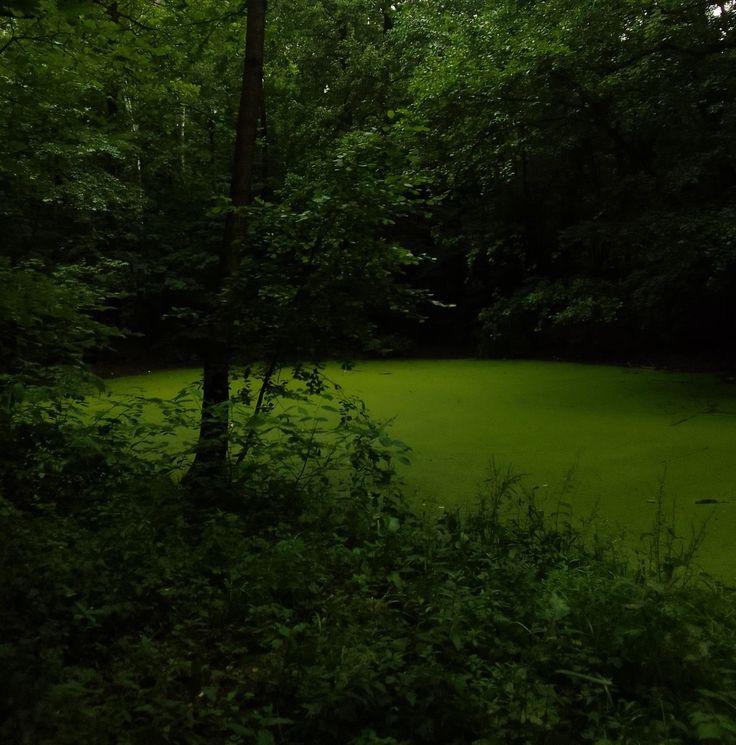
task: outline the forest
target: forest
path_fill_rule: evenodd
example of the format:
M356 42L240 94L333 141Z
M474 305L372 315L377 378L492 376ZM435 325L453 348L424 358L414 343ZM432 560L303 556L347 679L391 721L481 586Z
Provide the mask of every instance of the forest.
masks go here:
M736 743L736 512L736 1L702 0L0 0L0 742L12 745L308 745L710 745Z

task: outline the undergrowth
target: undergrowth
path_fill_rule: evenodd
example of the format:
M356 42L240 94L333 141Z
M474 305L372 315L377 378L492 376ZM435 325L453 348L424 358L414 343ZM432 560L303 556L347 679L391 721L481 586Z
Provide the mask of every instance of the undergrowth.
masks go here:
M172 481L167 466L130 448L124 432L109 422L4 422L0 460L0 742L46 745L204 743L387 745L422 743L493 745L604 743L736 743L736 602L730 589L683 572L667 573L658 565L633 567L603 541L589 546L567 521L547 518L517 478L497 472L477 513L427 518L408 509L392 482L385 435L365 420L345 438L340 458L354 470L346 481L290 475L263 456L257 473L235 482L227 507L203 509Z

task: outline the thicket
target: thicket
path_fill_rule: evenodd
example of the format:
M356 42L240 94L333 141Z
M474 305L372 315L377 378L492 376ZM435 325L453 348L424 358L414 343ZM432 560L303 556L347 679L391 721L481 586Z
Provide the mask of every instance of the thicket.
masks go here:
M11 743L431 743L736 743L736 643L733 636L736 602L730 589L674 571L661 554L653 564L632 567L604 542L588 542L565 521L545 516L515 479L497 473L477 513L420 515L407 507L391 477L389 450L395 445L356 408L346 410L342 454L331 458L341 478L326 478L323 468L295 478L280 456L262 459L216 508L177 485L155 439L149 448L130 448L134 416L80 417L60 399L54 408L16 405L12 416L3 420L0 454L0 667L0 741ZM154 433L137 424L138 445Z

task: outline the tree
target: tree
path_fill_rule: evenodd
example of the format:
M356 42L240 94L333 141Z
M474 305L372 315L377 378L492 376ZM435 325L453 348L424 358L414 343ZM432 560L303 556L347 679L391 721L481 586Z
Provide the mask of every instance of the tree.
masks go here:
M39 261L29 261L14 267L6 257L0 257L0 286L4 289L0 296L0 420L12 413L14 405L31 393L37 398L79 395L92 380L85 364L85 356L92 350L101 348L119 335L119 331L100 321L99 316L112 292L109 283L116 269L114 265L95 268L81 265L61 267L50 274Z
M210 320L207 345L204 356L203 395L200 429L195 459L188 475L190 480L223 476L227 465L229 413L229 371L232 347L232 313L230 299L232 284L239 272L241 243L245 237L244 208L252 202L252 185L259 117L261 108L266 8L266 0L248 0L245 51L230 189L231 208L227 210L219 265L221 305Z
M733 198L736 168L729 129L734 116L733 62L736 51L736 15L729 4L720 9L707 0L643 3L624 0L583 4L575 1L468 3L454 0L439 20L426 3L411 3L397 16L395 28L403 35L411 72L411 120L426 129L410 141L448 195L436 218L436 251L467 265L459 291L470 314L484 308L482 339L494 354L582 354L713 353L733 328L734 304Z
M73 260L94 264L104 257L123 262L116 305L104 317L143 335L147 343L128 341L126 350L188 362L202 352L206 364L202 429L193 472L223 471L226 454L228 367L233 362L319 356L340 346L366 344L371 324L360 317L381 303L403 306L406 298L393 282L413 257L397 245L391 224L407 211L420 183L392 137L387 5L369 0L330 0L308 9L289 0L273 3L275 30L267 41L274 60L269 67L269 121L266 129L262 90L262 60L237 71L234 61L242 32L242 9L237 3L153 4L133 0L69 3L41 0L35 4L16 3L0 21L0 184L6 197L0 206L0 224L7 239L2 250L14 263L33 255L50 271ZM248 32L266 6L248 4ZM240 79L240 106L233 105L236 76ZM237 134L235 159L229 152L233 126ZM246 56L256 47L247 41Z
M236 153L229 204L225 206L225 233L220 261L217 301L208 322L200 434L195 461L187 478L191 481L224 479L227 472L228 439L229 369L232 360L265 362L263 386L268 386L275 367L285 360L316 359L338 347L365 345L372 332L365 314L380 303L399 309L408 307L417 293L408 293L395 281L406 266L416 261L413 255L388 237L388 228L410 209L423 181L407 166L388 135L389 125L367 126L364 120L345 123L343 106L334 111L335 132L305 150L283 174L271 201L253 200L259 118L263 116L262 90L264 7L249 7L246 59L237 129ZM298 122L277 118L282 129Z
M131 33L114 23L104 10L91 3L67 5L41 0L24 4L30 9L0 18L0 188L5 196L0 207L0 229L4 237L4 252L14 258L34 256L47 261L67 263L71 260L91 260L99 255L100 244L125 241L142 203L142 193L135 174L135 154L124 106L114 111L114 90L120 100L127 95L121 84L126 68L142 66L141 52L131 43Z

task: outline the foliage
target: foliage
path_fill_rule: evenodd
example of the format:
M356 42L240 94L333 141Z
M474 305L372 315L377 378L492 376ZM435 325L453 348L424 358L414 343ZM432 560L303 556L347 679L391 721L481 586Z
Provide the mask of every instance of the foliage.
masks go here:
M534 354L541 352L557 354L566 350L586 349L588 354L594 354L596 350L609 348L613 339L605 337L605 332L621 320L624 304L614 293L615 289L605 283L579 278L571 282L542 280L531 281L529 289L519 291L509 298L501 298L480 314L484 350L495 356Z
M280 355L284 358L323 358L328 352L355 352L370 346L375 336L373 319L378 311L406 314L422 295L399 284L402 272L419 261L411 252L386 236L385 230L409 211L416 211L422 180L413 173L398 170L398 155L378 132L355 132L340 139L329 156L316 160L303 175L291 174L275 202L259 202L250 212L250 245L232 289L237 341L249 361ZM395 155L393 169L386 168L386 164Z
M254 189L264 202L253 216L253 261L276 257L275 266L249 266L240 309L252 322L248 344L277 316L303 317L272 302L302 281L297 267L334 226L332 260L365 251L377 260L376 244L401 245L437 260L415 268L399 267L391 250L380 253L388 267L458 308L433 309L426 343L466 341L480 328L481 346L514 354L518 329L536 329L517 352L586 355L592 338L602 354L730 355L722 341L733 331L734 235L733 61L734 3L684 0L651 3L623 0L583 4L572 0L433 3L368 0L272 1L270 5L263 108ZM120 306L118 324L132 327L179 359L195 354L202 337L187 331L212 309L222 219L236 108L243 15L238 3L55 2L15 0L0 13L0 211L5 254L14 258L38 257L48 266L108 257L129 262L128 297ZM299 293L313 326L336 320L335 307L354 295L350 316L377 277L371 272L354 293L324 282L320 293ZM406 196L419 196L436 203L432 218L404 208ZM593 287L603 288L606 307L586 314L581 308ZM378 319L390 333L410 329L396 313ZM548 312L578 320L550 324ZM507 324L508 311L529 321ZM334 167L343 150L348 155L341 170ZM331 309L314 299L334 296ZM552 304L529 299L553 294ZM351 337L366 340L367 325ZM619 300L627 312L610 312ZM251 316L261 306L265 319Z
M395 280L432 277L442 298L461 301L461 320L478 313L495 354L651 348L703 351L734 328L734 4L700 1L526 2L329 0L272 2L264 110L260 113L257 202L243 211L248 232L240 273L219 292L217 259L235 112L243 18L239 2L166 3L8 0L0 4L0 229L4 238L0 269L0 663L0 740L37 743L508 743L732 743L736 738L732 592L687 574L660 520L651 537L652 566L630 568L615 552L547 519L511 477L495 484L478 514L429 519L408 510L394 481L393 461L406 453L359 404L326 385L318 370L297 365L293 375L307 393L279 378L279 363L368 345L386 307L391 326L415 296ZM178 401L161 405L163 424L147 425L144 402L97 411L73 405L84 393L85 361L116 334L109 322L115 316L186 357L201 347L212 311L228 313L241 362L263 364L258 393L244 379L231 439L232 477L225 493L190 495L173 478L184 454L164 447L186 419ZM436 270L415 266L423 252L436 254ZM438 208L432 218L411 206L431 203Z
M386 122L388 111L397 107L401 99L396 97L396 57L391 48L391 3L374 0L321 0L307 4L294 0L279 0L269 6L271 28L267 52L266 87L267 106L273 127L272 136L274 164L279 172L293 171L295 164L308 162L330 151L336 141L352 131L380 130Z
M100 255L129 263L126 301L120 304L118 324L140 331L178 357L195 355L207 330L194 327L233 295L214 299L223 210L232 146L244 17L239 4L153 5L132 0L112 3L59 3L43 0L32 13L13 13L0 20L0 188L9 196L0 209L0 225L8 239L2 252L14 257L38 257L51 266L77 259L95 263ZM383 13L374 2L332 2L309 8L283 0L270 6L266 108L262 111L254 190L263 200L252 216L253 230L239 289L241 334L251 360L257 358L266 336L285 317L313 316L309 336L314 343L325 337L322 327L343 315L333 309L347 299L352 307L344 316L355 321L360 298L374 305L385 299L390 275L402 271L406 252L397 251L388 227L405 208L418 183L383 129L388 102L375 104L374 65L385 67ZM283 299L299 291L301 305L284 310ZM307 288L298 289L307 269L318 263ZM364 276L357 271L361 253L370 258ZM305 327L275 333L303 338ZM351 337L366 342L368 325ZM329 316L320 305L334 296ZM388 89L387 76L377 87Z
M362 425L341 460L352 485L346 491L325 479L285 480L281 450L260 461L262 505L257 511L239 506L239 485L230 504L214 511L194 509L155 458L134 456L124 444L131 431L121 421L95 429L66 418L66 424L29 427L26 437L14 441L3 466L6 475L13 461L30 466L14 470L15 486L3 490L0 624L3 639L2 738L10 742L179 742L346 743L735 742L733 593L707 582L630 568L604 542L585 549L583 537L563 522L546 518L514 479L498 474L479 513L430 519L409 512L383 472L382 435Z
M0 258L0 392L4 416L31 391L35 397L78 394L80 381L94 383L94 378L87 373L84 358L90 351L102 348L122 332L100 321L104 300L114 294L115 275L125 268L113 262L102 262L94 267L81 265L61 267L49 274L38 261L14 266L6 259Z
M590 286L608 287L603 296L621 299L628 311L614 319L606 312L587 321L589 333L579 334L579 325L548 324L546 303L537 304L539 315L529 314L542 354L552 347L562 352L588 354L588 340L599 330L605 351L617 354L619 339L628 339L631 354L678 351L729 356L722 342L731 328L734 268L732 203L734 184L733 140L728 133L733 116L734 4L691 2L642 3L628 1L581 3L572 1L468 3L458 0L447 5L455 12L437 13L425 3L407 3L396 24L412 60L409 111L414 122L425 129L409 142L448 192L433 233L438 253L469 258L463 285L451 288L471 310L482 308L495 336L502 332L507 305L521 305L537 293L548 294L550 285L569 288L567 303L554 311L580 316L576 286L586 295ZM501 343L513 348L516 326L511 324ZM433 50L417 60L417 50Z

